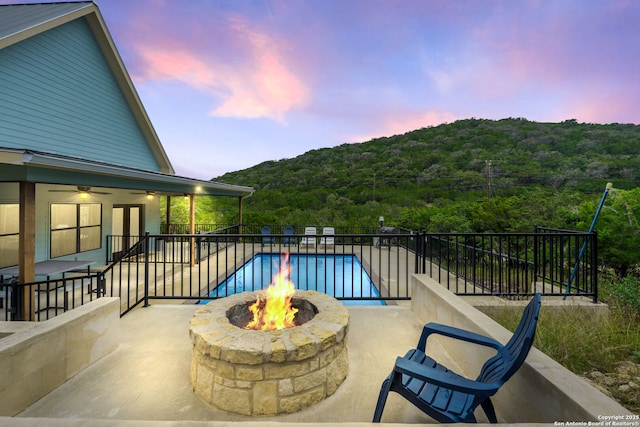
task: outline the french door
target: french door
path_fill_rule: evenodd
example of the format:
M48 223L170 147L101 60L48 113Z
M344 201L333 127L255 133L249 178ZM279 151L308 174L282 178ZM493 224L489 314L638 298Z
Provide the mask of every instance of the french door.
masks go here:
M126 205L113 205L112 224L112 233L113 237L112 252L112 259L117 260L139 241L142 235L144 228L144 205Z

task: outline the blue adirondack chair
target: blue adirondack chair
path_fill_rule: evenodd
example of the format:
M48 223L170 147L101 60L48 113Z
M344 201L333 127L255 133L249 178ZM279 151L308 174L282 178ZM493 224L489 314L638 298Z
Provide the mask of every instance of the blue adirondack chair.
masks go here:
M271 236L271 231L270 227L264 225L261 229L261 234L263 235L262 240L262 246L263 246L267 243L273 244L277 243L275 237Z
M294 228L290 226L285 226L284 228L284 232L285 236L283 239L283 244L288 245L297 243L297 241L295 237L293 237L294 233Z
M534 337L541 304L541 294L536 294L525 309L517 329L508 343L504 345L493 339L468 331L440 324L430 323L424 326L417 348L411 350L403 357L398 357L392 372L383 382L372 422L379 422L390 390L396 392L434 419L440 422L477 422L474 413L476 407L481 406L491 423L498 423L494 408L490 399L507 380L517 371L524 361L532 345ZM437 334L484 346L494 348L498 353L485 362L476 380L468 379L449 370L425 354L426 340L432 334Z

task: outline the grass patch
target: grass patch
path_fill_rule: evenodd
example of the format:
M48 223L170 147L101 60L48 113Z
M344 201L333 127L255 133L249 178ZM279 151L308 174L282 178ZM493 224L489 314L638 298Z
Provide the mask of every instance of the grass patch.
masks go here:
M539 349L572 371L581 374L595 369L605 372L612 371L618 362L635 358L636 353L640 352L640 316L626 314L620 310L611 309L608 315L596 316L592 310L583 310L556 308L545 308L543 304L536 334L534 345ZM513 332L520 319L521 313L508 311L492 314L494 319Z
M609 305L608 315L595 315L591 309L582 310L545 307L543 302L534 345L555 360L576 374L590 378L633 413L640 413L640 323L639 306L635 306L640 300L640 288L637 280L629 280L622 282L602 282L601 300ZM505 310L500 312L491 313L492 318L513 332L522 313ZM602 377L602 381L595 380Z

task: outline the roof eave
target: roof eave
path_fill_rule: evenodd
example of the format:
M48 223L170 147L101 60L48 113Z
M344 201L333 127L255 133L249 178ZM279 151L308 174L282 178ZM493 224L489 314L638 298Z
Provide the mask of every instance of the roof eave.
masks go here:
M88 2L84 5L79 4L79 8L33 26L14 33L0 39L0 49L7 47L63 24L87 15L98 9L93 2Z
M115 77L123 91L124 95L132 109L134 115L147 139L151 143L150 147L161 168L161 172L175 175L175 171L167 154L158 137L154 127L149 118L122 59L98 8L94 6L94 13L86 15L86 18L101 48L104 55L113 72Z
M93 2L88 2L83 5L79 3L78 9L62 14L33 26L0 39L0 49L4 48L71 21L84 17L87 21L114 75L145 137L160 168L162 173L174 174L175 171L158 137L115 45L97 5Z
M10 164L16 166L43 168L55 170L64 170L66 175L72 176L73 173L115 177L138 182L144 181L148 190L158 189L162 191L167 186L171 186L177 192L200 195L248 197L256 191L251 187L234 185L178 176L174 175L136 169L99 162L91 162L80 159L59 156L51 154L26 150L1 148L0 153L0 163ZM139 186L132 184L132 188Z

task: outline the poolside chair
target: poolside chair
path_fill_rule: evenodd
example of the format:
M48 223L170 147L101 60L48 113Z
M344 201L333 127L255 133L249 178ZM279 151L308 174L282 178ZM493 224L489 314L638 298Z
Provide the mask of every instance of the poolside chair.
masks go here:
M285 245L296 244L297 242L296 238L294 236L293 238L294 232L294 228L290 226L285 226L284 228L284 232L285 236L283 239L283 244Z
M271 236L271 231L270 227L266 226L262 226L261 231L262 235L267 237L262 237L262 246L263 246L267 243L271 244L275 244L276 242L275 237Z
M317 231L315 227L305 227L305 237L303 237L300 243L300 245L305 245L310 246L317 247L317 238L316 240Z
M323 227L322 233L323 235L320 240L320 244L323 245L328 246L332 246L335 244L335 240L334 235L335 235L335 231L333 227Z
M473 412L480 405L491 423L497 423L497 418L490 397L517 371L524 361L532 345L541 303L541 294L536 294L526 307L517 329L507 344L503 345L494 339L468 331L440 324L430 323L425 325L416 349L412 349L403 357L398 357L392 372L383 382L372 422L379 423L389 391L395 391L435 420L445 423L458 422L477 422ZM437 334L471 343L491 347L498 353L485 362L478 377L474 380L468 379L449 370L425 354L426 342L430 334Z

